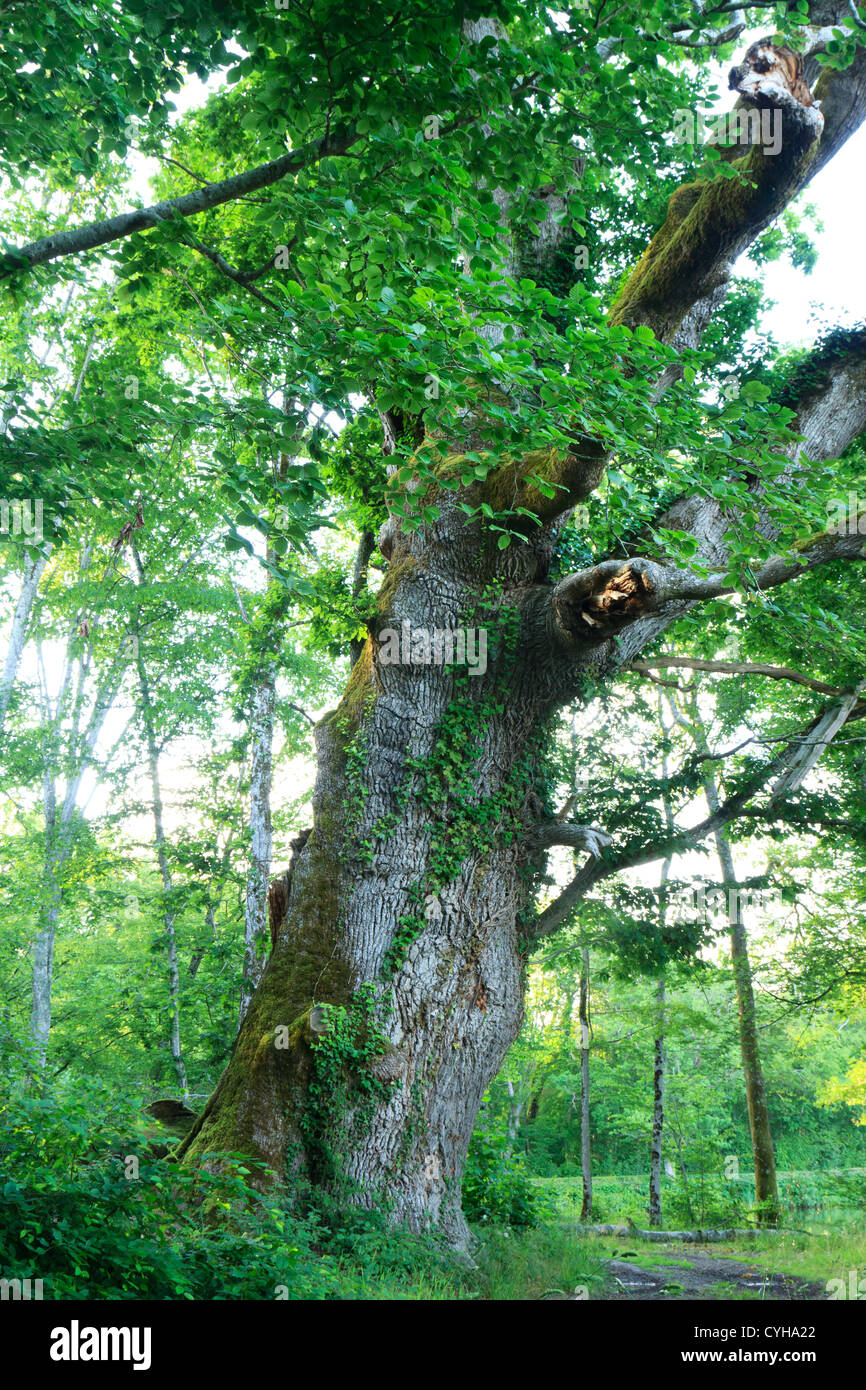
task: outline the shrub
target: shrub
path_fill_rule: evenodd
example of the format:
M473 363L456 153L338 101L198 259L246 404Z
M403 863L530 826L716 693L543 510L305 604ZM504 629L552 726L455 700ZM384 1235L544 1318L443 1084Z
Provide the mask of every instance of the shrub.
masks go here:
M511 1152L506 1137L483 1130L476 1130L470 1143L462 1189L463 1209L468 1220L473 1223L528 1227L536 1225L540 1215L541 1196L529 1179L523 1161Z
M286 1298L327 1298L338 1276L310 1257L309 1233L274 1201L262 1197L247 1183L249 1173L237 1156L226 1156L221 1176L181 1169L169 1159L151 1159L141 1119L131 1107L80 1084L74 1089L52 1088L24 1078L0 1100L2 1147L0 1163L0 1277L41 1279L47 1299L272 1299L280 1286Z
M663 1195L664 1224L668 1227L679 1225L685 1226L693 1224L702 1229L743 1225L745 1218L746 1203L742 1193L736 1184L717 1179L706 1179L689 1186L690 1204L686 1197L685 1190L681 1182L665 1188Z

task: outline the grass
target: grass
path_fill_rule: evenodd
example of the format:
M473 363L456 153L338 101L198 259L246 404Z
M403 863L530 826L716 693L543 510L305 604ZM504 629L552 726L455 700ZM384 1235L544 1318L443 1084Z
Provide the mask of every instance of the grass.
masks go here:
M591 1298L599 1296L605 1283L601 1255L589 1240L576 1240L573 1231L563 1224L526 1229L484 1228L474 1255L474 1267L446 1262L440 1269L425 1268L422 1259L418 1268L389 1274L374 1265L365 1267L351 1257L340 1262L338 1288L329 1296L344 1300L381 1301L535 1301L554 1291L568 1295L580 1287Z
M586 1288L590 1297L597 1296L603 1284L604 1276L600 1258L588 1240L576 1240L574 1233L568 1226L558 1224L517 1232L489 1230L477 1255L479 1296L484 1300L503 1301L537 1300L552 1291L568 1294L578 1288Z
M783 1171L779 1175L781 1193L797 1200L785 1216L786 1228L777 1233L759 1231L732 1241L703 1247L708 1253L739 1261L763 1270L787 1274L826 1286L829 1280L842 1281L847 1299L853 1270L855 1287L863 1280L862 1298L866 1299L866 1226L863 1209L853 1198L852 1180L863 1177L862 1168L840 1172ZM642 1175L598 1176L594 1181L594 1221L612 1224L633 1220L639 1227L647 1225L646 1178ZM644 1242L632 1235L619 1239L591 1235L583 1245L586 1259L595 1248L599 1258L624 1257L625 1252L635 1251L635 1263L644 1266L689 1266L687 1248ZM535 1178L555 1212L572 1223L578 1218L582 1197L582 1185L579 1177ZM693 1224L744 1227L749 1219L748 1202L738 1217L735 1203L730 1214ZM718 1297L747 1299L755 1295L720 1283ZM738 1183L734 1195L751 1196L748 1180ZM665 1224L678 1230L689 1224L676 1216ZM667 1181L662 1197L675 1195L677 1185Z
M861 1224L817 1229L809 1233L792 1230L778 1233L761 1233L753 1239L734 1242L724 1247L725 1253L763 1268L768 1268L823 1283L833 1279L844 1279L847 1288L850 1270L856 1270L858 1279L866 1279L866 1233Z

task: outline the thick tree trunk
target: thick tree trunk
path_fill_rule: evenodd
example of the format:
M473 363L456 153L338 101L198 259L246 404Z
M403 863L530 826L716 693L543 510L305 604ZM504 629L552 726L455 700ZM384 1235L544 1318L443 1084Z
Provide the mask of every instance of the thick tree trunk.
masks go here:
M591 1220L593 1202L590 1121L590 1079L589 1062L590 1040L589 1015L589 951L584 947L581 952L581 969L579 985L579 1021L581 1041L581 1088L580 1117L582 1194L581 1220Z
M584 867L563 895L533 923L533 896L546 845L571 843L601 853L584 828L544 825L542 743L546 720L564 702L625 666L693 605L732 590L727 539L733 521L720 502L680 498L659 521L694 534L705 573L644 559L610 559L550 586L546 576L556 534L569 510L598 488L608 446L578 433L569 452L550 449L500 461L482 484L464 483L459 493L429 488L440 517L408 535L395 533L393 518L378 539L391 568L380 593L378 624L354 666L343 703L317 727L318 767L312 833L295 860L284 922L220 1083L181 1151L191 1160L239 1149L278 1176L350 1191L359 1204L389 1204L393 1215L418 1229L435 1223L463 1248L470 1238L459 1206L462 1170L477 1109L522 1021L524 968L532 942L566 922L594 876ZM861 67L848 74L822 74L819 95L827 95L823 142L815 112L784 96L785 140L777 159L752 150L735 196L727 179L687 186L671 199L666 222L626 282L611 315L613 324L651 327L663 343L694 347L722 296L732 263L862 120ZM471 676L420 658L385 661L385 627L402 631L482 627L488 633L489 667ZM862 554L861 536L819 537L796 554L768 558L752 577L761 589L782 583L818 565ZM839 452L866 424L866 399L840 417L808 401L796 420L811 459ZM442 480L453 484L461 455L489 448L480 393L478 420L468 411L460 440L442 441ZM486 504L490 514L508 508L526 539L505 551L460 509ZM832 369L834 386L857 385L866 374L862 358L854 351ZM554 193L535 251L556 249L562 198ZM417 423L383 411L388 453L403 433L417 444ZM478 20L464 29L471 42L501 35L495 20ZM126 224L73 237L76 247L126 233ZM504 324L476 326L492 348L503 340ZM509 196L493 190L505 223Z
M378 632L410 623L412 632L481 627L488 633L488 670L475 676L454 665L383 663L378 638L369 640L352 673L343 703L316 729L319 769L314 796L314 830L295 861L286 916L225 1074L185 1148L191 1157L229 1149L246 1151L280 1176L305 1176L315 1183L356 1185L357 1202L390 1201L394 1215L416 1228L438 1224L459 1247L469 1240L460 1208L461 1179L468 1143L480 1102L522 1024L524 967L531 942L521 934L542 852L532 837L541 815L539 727L574 679L553 661L534 579L541 559L529 546L494 561L491 543L466 528L456 511L423 556L420 541L400 536L381 595ZM482 608L476 595L497 579L495 596ZM366 985L377 1003L375 1024L366 1015ZM486 574L479 563L479 547L487 546Z

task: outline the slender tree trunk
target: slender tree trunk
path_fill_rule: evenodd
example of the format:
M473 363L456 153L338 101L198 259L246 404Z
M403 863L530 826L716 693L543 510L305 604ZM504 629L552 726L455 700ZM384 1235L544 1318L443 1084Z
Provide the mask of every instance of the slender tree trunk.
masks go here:
M355 599L359 598L366 585L370 559L375 548L375 537L372 531L364 530L361 534L355 561L352 584L352 594ZM353 667L363 651L364 642L362 638L354 638L350 645L350 662Z
M662 1161L662 1144L664 1124L665 1084L665 1052L664 1029L665 1007L665 980L663 976L658 981L656 999L657 1013L656 1035L654 1041L653 1096L653 1115L651 1149L649 1204L650 1227L660 1227L662 1222L661 1187Z
M581 1101L580 1105L581 1153L581 1164L583 1195L581 1213L581 1220L591 1220L593 1199L592 1190L592 1172L590 1134L590 1079L589 1062L590 1040L589 1010L590 968L588 947L581 950L581 970L579 986L579 1020L581 1040Z
M265 633L250 631L250 644L258 653L252 684L250 722L251 756L249 830L249 859L245 896L244 929L244 952L238 1025L242 1025L251 999L262 977L269 938L268 908L267 903L273 848L271 800L277 668L276 653L279 649L288 603L288 592L278 584L269 583L264 606L269 621ZM289 455L282 453L277 466L277 476L283 480L289 467ZM269 545L266 552L266 561L273 566L277 559L275 550ZM247 617L238 595L242 617Z
M38 584L47 562L47 555L40 554L34 562L28 564L14 614L7 655L0 681L0 737L2 735L17 671L26 640L30 616L38 589Z
M663 973L658 980L656 1004L656 1026L654 1042L653 1089L653 1115L651 1145L649 1208L650 1226L662 1226L661 1186L665 1091L665 1011L666 985ZM675 821L667 780L669 775L668 739L673 724L665 721L662 694L660 690L658 697L658 711L662 734L661 776L663 782L662 803L666 827L669 832L673 832ZM660 875L658 916L660 933L664 936L668 913L667 885L673 858L669 856L663 862Z
M509 1079L506 1083L509 1100L508 1117L507 1121L508 1131L508 1153L512 1153L518 1141L522 1108L520 1100L517 1096L513 1082Z
M730 844L724 833L720 831L714 836L726 895L733 970L738 1009L739 1034L751 1138L759 1222L775 1226L780 1218L780 1210L772 1133L760 1052L751 969L748 953L747 935L742 913L741 895ZM691 735L700 753L705 755L710 752L707 736L695 695L692 694L688 721L678 714L672 701L670 707L678 723ZM717 782L709 771L703 778L705 796L711 813L716 812L721 804ZM800 761L798 749L794 759Z
M52 784L50 797L44 800L44 822L46 841L43 874L43 892L38 925L33 944L32 967L31 1035L36 1061L41 1068L46 1064L52 1013L52 989L54 948L62 894L61 874L69 854L68 833L59 838Z
M156 738L153 708L149 680L139 642L136 637L134 648L141 697L142 719L146 742L151 790L155 843L163 896L163 927L166 945L169 980L169 1039L171 1054L183 1100L187 1103L190 1098L185 1065L182 1053L180 1027L180 982L176 933L175 929L176 913L173 903L173 885L164 830L163 809L159 768L159 751Z
M684 1159L683 1148L683 1135L680 1121L678 1104L674 1103L673 1110L675 1121L674 1135L677 1151L677 1160L681 1178L683 1183L683 1193L688 1220L691 1224L695 1224L695 1215L691 1195L688 1172Z
M738 1006L740 1042L752 1145L758 1218L761 1224L777 1225L780 1215L774 1148L766 1089L761 1062L754 996L746 930L742 914L741 901L730 844L724 835L719 834L716 839L723 880L728 897L729 932L733 970Z
M243 1022L250 1002L264 970L268 939L267 898L272 856L272 840L271 797L276 674L276 662L268 661L260 668L253 692L250 726L252 749L249 825L249 860L245 895L243 972L239 1010L239 1027Z

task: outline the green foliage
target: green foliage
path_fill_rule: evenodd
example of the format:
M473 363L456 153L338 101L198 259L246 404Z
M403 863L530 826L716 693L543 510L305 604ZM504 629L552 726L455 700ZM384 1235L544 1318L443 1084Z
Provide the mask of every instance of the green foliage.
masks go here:
M472 1224L518 1227L528 1227L538 1224L543 1208L541 1198L528 1176L523 1161L511 1152L510 1146L504 1137L478 1126L473 1134L468 1153L462 1189L464 1213Z
M737 1186L718 1178L708 1178L701 1174L698 1181L691 1185L687 1194L682 1184L670 1184L664 1193L663 1204L665 1223L669 1228L740 1228L754 1222L754 1209L748 1208L742 1192Z
M646 656L687 653L801 666L838 689L859 681L866 653L857 573L809 574L772 596L753 593L755 564L824 528L831 503L866 486L862 445L790 482L791 411L803 392L822 390L857 335L835 330L817 355L779 350L760 321L768 306L760 280L736 282L696 352L675 353L644 327L610 326L607 309L703 153L671 144L673 112L711 99L711 64L732 50L677 47L669 25L698 17L676 0L630 6L550 7L528 0L268 6L236 0L107 3L10 3L0 32L4 333L0 348L0 496L44 501L45 536L2 538L0 619L9 622L33 558L47 559L6 724L0 786L0 1027L5 1045L27 1034L32 943L49 910L58 918L49 1083L16 1073L4 1106L2 1272L45 1277L50 1297L227 1297L442 1296L536 1287L533 1259L553 1286L584 1268L553 1231L487 1241L489 1283L461 1280L428 1245L386 1225L384 1214L320 1207L300 1216L257 1196L234 1159L218 1179L152 1157L129 1100L176 1090L167 1034L167 919L178 942L182 1039L193 1102L205 1099L234 1043L249 855L247 811L255 702L269 671L275 675L275 864L308 816L308 725L338 687L346 648L376 622L376 597L350 574L359 533L377 532L389 506L409 532L434 525L450 495L508 561L537 517L504 492L478 503L479 484L588 435L610 453L599 490L555 535L550 580L613 555L648 554L702 572L694 538L662 518L686 493L728 510L731 580L745 592L686 614ZM528 1025L492 1089L490 1125L473 1138L463 1195L475 1223L512 1229L545 1216L527 1171L569 1185L579 1172L574 986L578 952L593 946L592 1147L597 1170L645 1175L596 1191L598 1213L642 1217L650 1119L653 977L669 976L667 1137L682 1175L664 1186L668 1217L727 1221L749 1194L719 1177L728 1153L746 1163L749 1143L730 981L721 958L726 921L677 921L639 869L592 891L530 1011ZM773 1122L789 1210L829 1211L828 1166L862 1157L864 765L856 731L833 744L817 776L747 835L778 909L756 932L760 1019ZM377 989L394 978L426 922L425 907L473 855L507 851L524 835L527 800L553 814L581 779L574 816L604 825L624 856L665 840L667 803L684 824L702 795L702 764L659 729L639 675L580 688L592 716L567 755L550 729L540 729L496 796L478 794L478 759L512 695L521 659L517 614L496 590L464 617L489 627L494 681L457 677L429 756L410 758L397 811L414 801L431 828L426 870L414 880ZM388 1046L370 985L339 1006L321 1006L326 1029L313 1045L304 1137L313 1171L338 1189L340 1139L391 1094L373 1068ZM247 196L32 270L3 252L302 150L327 134L348 145ZM726 796L763 774L772 750L818 711L814 692L738 679L701 685ZM160 752L171 767L164 865L153 854L137 659L148 671ZM397 822L364 825L364 748L346 722L346 860L364 869ZM815 258L811 209L789 210L750 249L757 271L783 255L806 274ZM460 26L481 14L501 19L509 40L466 46ZM850 66L858 37L847 18L818 63ZM548 259L534 250L553 194L563 239ZM711 867L675 864L666 890L713 882ZM772 20L799 47L806 9L778 5ZM200 104L174 112L172 100L192 73L208 86ZM442 467L471 414L479 444ZM558 487L538 464L537 497L555 502ZM659 401L655 383L666 368L682 374ZM140 1155L140 1178L123 1177L123 1153ZM862 1206L855 1173L837 1191ZM148 188L138 155L160 165ZM503 234L503 191L516 255ZM382 415L396 446L383 454Z
M318 1276L303 1229L291 1223L275 1202L263 1198L249 1185L241 1157L226 1156L221 1177L181 1170L169 1161L150 1158L142 1123L133 1109L96 1083L47 1089L23 1076L11 1088L7 1077L2 1109L2 1202L0 1206L0 1262L7 1277L43 1279L46 1299L271 1299L281 1284L292 1298L323 1297L328 1287ZM207 1212L220 1212L222 1223L214 1226Z
M391 1093L389 1084L375 1076L372 1066L390 1046L377 1022L378 1006L373 985L359 986L348 1007L326 1004L317 1006L321 1013L321 1033L312 1044L311 1072L300 1126L309 1169L317 1182L339 1187L346 1182L339 1158L347 1127L351 1133L362 1132L377 1107Z

